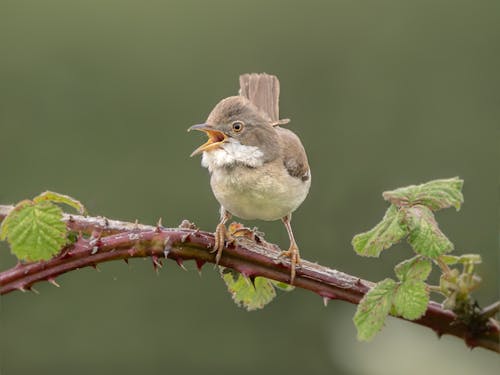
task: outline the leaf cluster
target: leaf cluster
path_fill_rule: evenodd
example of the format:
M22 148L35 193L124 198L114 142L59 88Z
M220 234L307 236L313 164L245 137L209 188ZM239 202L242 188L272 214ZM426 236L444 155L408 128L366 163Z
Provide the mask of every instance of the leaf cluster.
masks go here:
M369 231L354 236L352 243L355 251L360 255L378 257L382 251L406 238L408 242L416 253L434 258L453 250L453 245L440 229L438 225L433 212L437 210L453 206L458 210L463 202L463 196L461 192L463 181L457 178L452 178L433 181L419 185L414 185L382 193L384 198L391 203L381 222Z
M399 281L397 282L389 278L387 278L375 285L364 297L360 302L356 313L353 319L358 331L358 340L370 341L383 326L386 316L390 314L401 316L406 319L412 320L420 318L425 312L429 301L429 290L425 282L432 269L431 261L421 256L417 256L398 264L395 268L395 273Z
M405 239L417 256L396 265L395 270L398 281L386 279L376 284L362 299L353 320L358 330L358 339L366 341L371 340L382 327L388 314L397 315L410 320L418 319L425 313L429 300L429 292L436 289L445 296L444 306L452 309L457 305L457 301L469 301L469 293L478 285L480 280L473 272L473 265L481 260L474 254L460 257L456 257L446 254L454 249L454 245L440 229L434 215L435 211L454 206L458 211L463 201L462 189L464 180L456 178L435 180L419 185L412 185L383 193L383 198L391 203L382 220L374 228L353 237L352 243L354 250L360 255L365 256L378 257L382 251ZM443 272L439 288L431 288L425 282L431 271L433 262L439 265ZM464 269L461 274L457 269L451 270L447 265L464 262Z

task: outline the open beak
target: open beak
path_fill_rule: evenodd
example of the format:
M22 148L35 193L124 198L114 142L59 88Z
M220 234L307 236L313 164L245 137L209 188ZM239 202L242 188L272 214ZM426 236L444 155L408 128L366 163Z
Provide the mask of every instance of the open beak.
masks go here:
M196 130L205 132L209 138L208 141L199 147L191 153L191 157L198 154L202 153L202 152L211 150L218 147L227 140L228 137L222 132L217 130L212 126L208 124L204 123L203 124L199 124L191 126L188 130L188 132L192 130Z

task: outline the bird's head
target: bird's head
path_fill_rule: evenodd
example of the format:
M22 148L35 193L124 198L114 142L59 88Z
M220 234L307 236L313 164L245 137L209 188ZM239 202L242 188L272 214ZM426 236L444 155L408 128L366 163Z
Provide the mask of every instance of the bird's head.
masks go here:
M247 99L241 96L233 96L224 99L217 104L208 117L205 123L193 125L187 131L196 130L207 133L208 141L193 151L192 156L202 153L209 154L218 150L225 150L228 154L228 158L232 158L236 161L243 161L248 157L247 153L258 151L262 162L273 160L279 155L278 136L269 117L261 111ZM238 160L240 153L242 160Z

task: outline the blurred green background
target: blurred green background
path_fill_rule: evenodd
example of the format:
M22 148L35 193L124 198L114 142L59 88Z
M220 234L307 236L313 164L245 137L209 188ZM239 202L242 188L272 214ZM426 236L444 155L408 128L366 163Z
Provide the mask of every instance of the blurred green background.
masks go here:
M154 224L160 216L166 226L175 226L187 217L205 230L214 230L218 217L218 206L209 189L208 174L189 153L202 142L202 136L185 133L188 126L203 121L219 99L237 93L239 73L264 71L278 75L281 81L281 115L292 119L291 128L299 134L307 150L314 178L310 195L294 216L294 229L303 257L375 281L393 275L393 264L412 254L405 244L388 251L378 260L356 257L349 243L353 235L374 225L382 216L386 206L381 191L432 179L459 176L465 179L465 204L459 214L450 209L437 214L441 226L455 244L458 252L481 252L485 262L480 268L485 283L476 295L483 306L498 297L498 143L500 64L500 2L494 1L209 1L1 0L0 5L0 149L1 171L0 204L13 203L48 189L75 196L87 205L91 214ZM38 283L40 295L12 293L1 298L0 374L94 374L289 373L333 374L494 373L500 363L496 354L480 349L469 351L460 341L448 336L438 340L432 331L391 318L373 344L357 344L352 319L355 306L333 301L325 308L320 297L302 290L280 296L263 311L248 313L234 305L217 273L206 265L200 278L194 264L187 263L188 273L169 261L157 277L149 259L100 265L101 273L87 268L58 277L61 288ZM288 246L286 233L280 223L249 222L266 232L266 240ZM3 270L16 263L2 242L0 260Z

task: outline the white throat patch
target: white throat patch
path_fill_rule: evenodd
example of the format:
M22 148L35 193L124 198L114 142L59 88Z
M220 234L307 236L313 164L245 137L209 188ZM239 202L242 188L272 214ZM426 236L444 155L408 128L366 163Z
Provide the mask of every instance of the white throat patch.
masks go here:
M243 145L238 142L233 140L226 143L222 144L220 148L207 152L203 152L202 161L202 166L208 168L210 171L214 168L227 167L239 163L243 164L250 167L257 167L263 165L263 153L257 146L249 146Z

